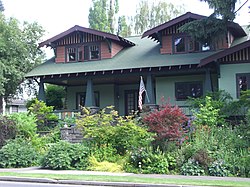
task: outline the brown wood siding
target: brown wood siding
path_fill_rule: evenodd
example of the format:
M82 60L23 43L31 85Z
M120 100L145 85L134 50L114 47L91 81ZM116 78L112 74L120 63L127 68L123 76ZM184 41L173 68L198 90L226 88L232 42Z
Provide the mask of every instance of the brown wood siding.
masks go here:
M101 42L101 59L104 59L111 58L111 54L109 50L109 48L107 42Z
M57 54L55 61L56 63L60 63L65 62L65 47L63 46L58 46L56 50L56 54Z
M218 43L217 43L219 51L221 49L227 49L228 47L228 43L226 37L219 39Z
M124 48L120 45L113 42L112 45L112 49L111 53L112 51L111 57L113 57L123 49Z
M160 50L160 53L163 54L171 54L173 53L172 48L172 36L162 36L162 46Z

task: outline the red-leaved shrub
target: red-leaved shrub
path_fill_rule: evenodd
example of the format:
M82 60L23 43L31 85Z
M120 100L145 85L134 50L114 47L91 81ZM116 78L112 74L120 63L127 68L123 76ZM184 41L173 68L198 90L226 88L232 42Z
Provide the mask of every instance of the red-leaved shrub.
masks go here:
M162 106L160 106L158 110L153 110L155 111L150 112L143 118L143 122L147 124L149 128L149 131L156 133L156 135L155 139L159 141L173 141L178 140L182 137L184 132L182 127L183 123L188 121L188 119L183 113L181 109L177 106L173 106L168 102L162 104Z

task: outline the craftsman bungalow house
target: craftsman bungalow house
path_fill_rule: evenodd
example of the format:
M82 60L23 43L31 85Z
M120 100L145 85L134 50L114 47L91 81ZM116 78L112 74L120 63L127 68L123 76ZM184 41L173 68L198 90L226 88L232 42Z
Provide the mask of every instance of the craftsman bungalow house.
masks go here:
M139 37L135 37L123 38L119 36L79 26L75 26L41 43L38 47L49 46L54 50L55 57L45 62L27 74L26 78L36 79L40 81L39 99L44 100L44 83L48 83L65 86L67 91L66 106L66 110L71 111L78 110L80 106L94 107L98 107L102 108L109 105L114 105L121 115L126 115L136 110L138 106L138 91L140 80L140 76L142 76L146 86L149 100L145 100L145 104L149 106L153 106L161 103L161 97L170 98L171 102L185 108L187 96L198 97L202 95L207 91L212 91L220 89L228 91L236 100L238 98L241 90L245 90L250 88L250 41L244 29L235 23L230 23L228 27L228 34L220 39L217 46L211 50L194 41L186 33L182 33L177 29L182 25L191 21L205 18L203 16L187 12L187 13L149 30Z

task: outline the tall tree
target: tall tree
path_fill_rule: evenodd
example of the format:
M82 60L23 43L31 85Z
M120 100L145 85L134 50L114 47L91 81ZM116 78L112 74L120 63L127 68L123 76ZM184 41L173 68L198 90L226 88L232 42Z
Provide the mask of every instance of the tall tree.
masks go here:
M135 27L134 29L136 34L140 34L142 33L146 30L152 28L169 20L179 15L184 12L184 9L180 6L175 6L171 3L169 3L163 0L157 1L157 3L153 2L152 6L148 0L141 0L137 8L135 18L134 16L135 23Z
M201 1L208 3L209 7L215 10L214 11L209 17L199 20L194 21L184 25L179 29L183 32L189 33L193 39L194 39L204 45L209 45L212 47L216 46L216 42L221 36L226 35L228 22L235 20L236 12L245 5L248 0L246 0L238 10L235 10L237 0L200 0Z
M126 20L126 16L122 15L124 16L120 16L118 19L118 30L117 35L124 37L126 37L131 36L132 32L132 18L127 18Z
M106 32L113 33L115 32L115 18L119 10L119 4L118 0L93 0L93 5L90 7L89 12L89 17L88 15L89 23L89 27L94 29Z
M36 23L31 23L25 22L21 25L16 18L10 18L6 19L4 15L0 13L0 58L0 110L2 110L2 102L1 102L4 97L5 101L8 97L13 96L16 92L18 87L23 80L25 74L31 70L35 66L41 62L44 56L43 52L37 48L38 42L43 35L44 31L41 26Z
M232 21L235 19L235 5L237 1L237 0L205 0L201 0L199 1L206 2L207 2L209 6L209 8L214 9L213 17L219 17L221 16L223 20Z
M4 9L4 4L3 6L2 0L0 0L0 12L2 12L6 9Z

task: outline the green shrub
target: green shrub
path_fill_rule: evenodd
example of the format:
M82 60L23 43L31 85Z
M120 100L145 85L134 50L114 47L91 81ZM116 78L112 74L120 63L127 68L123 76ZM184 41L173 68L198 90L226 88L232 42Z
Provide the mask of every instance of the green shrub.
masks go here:
M215 108L212 103L212 98L208 96L206 96L205 100L205 104L200 104L199 106L199 110L197 111L193 111L193 114L195 118L193 122L196 126L206 125L209 126L216 126L221 123L224 123L224 118L219 115L219 113L220 109Z
M107 161L98 162L95 157L91 156L90 158L89 156L89 160L90 166L89 164L88 170L95 171L112 172L123 172L122 167L122 166L116 163L112 163Z
M46 106L45 102L41 101L38 101L36 98L34 101L29 108L28 107L29 112L33 113L36 117L37 121L37 125L38 131L45 131L49 130L55 126L54 122L58 120L58 118L55 114L51 113L53 112L53 107L51 106Z
M169 161L171 158L171 162L172 166L170 167L175 167L176 163L174 158L169 155L165 155L165 154L159 151L153 153L152 152L148 154L148 157L142 160L142 172L145 173L162 174L169 174L169 170L170 166Z
M5 146L4 145L0 151L0 167L7 168L13 168L28 167L33 165L37 163L38 156L35 150L30 143L23 139L17 139L9 141Z
M89 109L84 108L84 114L80 118L76 120L77 127L82 130L85 138L90 138L92 143L99 147L105 147L111 146L116 149L116 152L121 155L124 155L128 151L134 148L146 146L152 141L152 133L149 133L146 128L142 127L138 125L136 119L132 118L131 116L126 118L119 116L117 111L113 110L112 106L103 109L95 114L91 114Z
M110 145L103 145L99 147L94 144L92 144L88 145L88 146L90 150L90 154L95 157L98 162L106 161L111 162L115 162L119 159L119 155L117 153L116 149L114 148Z
M0 149L4 144L5 146L6 141L10 139L15 138L17 130L16 123L15 121L7 116L4 116L0 115Z
M36 118L34 114L22 113L14 113L10 115L11 120L12 119L15 120L15 121L17 125L17 135L23 137L27 139L29 139L35 136L37 132L37 129Z
M181 174L186 175L197 176L204 175L205 173L204 167L203 169L194 159L189 159L188 162L184 163L182 167L181 168Z
M228 168L230 168L222 161L216 161L212 163L208 168L209 175L213 176L224 177L229 176L230 172Z
M41 135L37 134L36 135L32 137L31 142L33 146L39 154L44 155L48 150L50 145L54 143L56 143L60 141L60 128L58 127L53 128L50 132L45 135Z
M125 170L128 172L132 172L139 173L137 172L144 173L167 174L171 172L173 173L175 171L176 167L176 161L175 157L170 154L163 153L163 152L158 149L157 148L154 152L152 148L142 148L132 151L129 157L127 165L125 166Z
M207 169L208 165L212 162L212 159L208 153L209 152L205 149L207 148L202 148L204 149L201 149L195 152L194 156L193 154L193 158L197 163L198 161L198 164L206 169Z
M72 144L68 142L64 141L60 141L60 142L54 144L49 148L48 152L44 156L41 162L42 167L53 169L86 169L88 165L88 159L89 149L85 146L81 144Z

